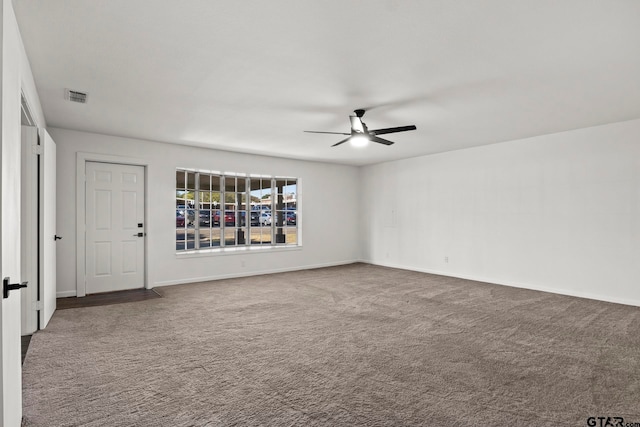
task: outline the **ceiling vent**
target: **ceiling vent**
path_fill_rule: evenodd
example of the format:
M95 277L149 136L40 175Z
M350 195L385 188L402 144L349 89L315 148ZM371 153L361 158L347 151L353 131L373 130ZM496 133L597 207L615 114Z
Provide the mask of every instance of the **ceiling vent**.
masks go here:
M68 89L65 89L65 99L73 102L82 103L84 104L87 103L87 93L85 93Z

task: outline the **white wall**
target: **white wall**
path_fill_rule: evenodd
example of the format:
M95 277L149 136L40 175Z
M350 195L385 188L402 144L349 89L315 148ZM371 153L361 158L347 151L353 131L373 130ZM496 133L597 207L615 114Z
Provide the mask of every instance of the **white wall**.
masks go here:
M361 205L364 221L361 227L364 241L363 258L371 263L398 267L635 305L640 304L640 119L602 126L364 167L361 171Z
M85 152L139 158L148 163L148 221L147 225L148 261L148 285L153 286L329 265L352 262L360 259L358 203L358 168L347 166L260 156L116 137L54 128L49 128L50 133L57 145L57 199L58 234L64 238L58 242L57 263L58 296L75 296L76 283L76 157L78 152ZM300 178L302 207L300 218L303 245L300 250L243 252L236 254L212 254L196 257L185 257L175 253L175 170L180 167L243 173L292 176Z

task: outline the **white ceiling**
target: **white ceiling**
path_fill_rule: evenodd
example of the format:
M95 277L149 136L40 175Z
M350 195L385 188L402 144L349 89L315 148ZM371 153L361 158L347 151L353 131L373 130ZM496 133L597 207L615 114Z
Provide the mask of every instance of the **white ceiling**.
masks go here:
M532 0L435 1L419 0L273 0L269 1L155 0L14 0L17 17L48 126L243 152L362 165L640 118L640 1ZM306 134L303 130L349 132L348 116L355 108L371 108L363 119L370 129L416 124L417 131L383 136L397 143L389 147L375 144L359 149L346 144L333 148L329 146L343 138L338 135ZM64 100L64 88L89 92L86 106Z

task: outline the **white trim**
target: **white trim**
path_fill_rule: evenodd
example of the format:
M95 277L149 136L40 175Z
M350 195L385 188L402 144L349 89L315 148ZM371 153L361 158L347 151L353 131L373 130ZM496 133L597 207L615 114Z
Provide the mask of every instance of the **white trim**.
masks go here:
M21 216L21 264L22 280L28 281L29 285L21 292L22 298L21 335L28 335L37 331L37 310L33 308L37 302L37 288L39 284L37 258L38 260L38 241L39 237L37 233L38 223L38 184L36 167L37 163L36 145L38 138L38 128L34 126L21 126L21 163L22 167L21 176L21 205L22 209Z
M56 294L56 298L60 298L75 297L76 295L76 291L72 290L68 290L70 291L58 291Z
M303 210L303 198L304 200L303 191L303 183L302 185L303 178L296 178L296 216L297 238L297 245L302 247L303 243L303 227L302 227L304 219L302 214Z
M303 249L301 245L295 245L286 246L255 245L253 246L240 246L234 247L230 246L222 248L205 249L177 252L176 253L176 259L187 259L205 257L220 256L237 255L260 254L275 252L298 251Z
M617 298L604 295L557 288L551 288L529 284L510 282L505 282L485 277L463 275L440 271L409 266L398 265L390 263L381 263L368 260L364 260L360 262L379 266L420 272L475 281L485 283L544 292L556 294L613 303L640 307L640 300L633 300Z
M97 153L77 152L76 159L76 292L77 297L84 297L86 294L86 283L85 279L86 273L85 257L86 253L85 236L85 225L86 221L85 212L86 203L85 184L85 172L86 162L98 162L142 166L145 168L145 192L144 196L145 210L145 229L150 230L148 208L149 204L148 195L148 180L150 164L147 160L138 158L110 155ZM149 262L148 239L145 239L144 274L144 287L149 289L149 283L148 278L149 274L148 269Z
M264 270L242 273L233 273L221 275L195 278L190 278L158 282L154 283L154 287L158 285L158 287L175 285L202 282L219 280L255 276L269 274L279 273L303 270L330 267L351 264L358 262L357 260L346 260L348 261L343 261L301 266Z

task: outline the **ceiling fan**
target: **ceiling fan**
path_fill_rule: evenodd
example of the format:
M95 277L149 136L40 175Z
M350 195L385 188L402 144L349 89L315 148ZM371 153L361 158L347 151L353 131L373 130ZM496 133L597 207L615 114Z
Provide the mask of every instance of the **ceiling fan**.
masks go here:
M349 135L349 137L336 143L332 147L339 145L351 140L351 143L356 146L364 146L370 141L386 145L392 145L394 142L378 137L377 135L415 130L417 129L415 125L397 127L380 129L373 130L369 130L364 122L362 122L362 118L366 111L363 108L354 110L355 116L349 116L351 123L351 133L350 133L315 131L303 131L309 133L321 133L326 134Z

